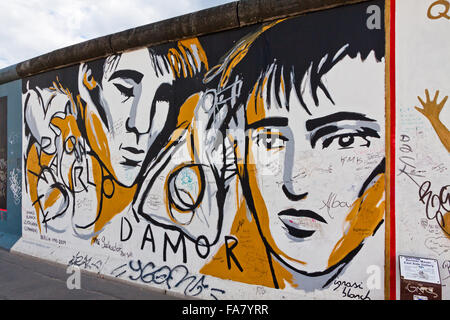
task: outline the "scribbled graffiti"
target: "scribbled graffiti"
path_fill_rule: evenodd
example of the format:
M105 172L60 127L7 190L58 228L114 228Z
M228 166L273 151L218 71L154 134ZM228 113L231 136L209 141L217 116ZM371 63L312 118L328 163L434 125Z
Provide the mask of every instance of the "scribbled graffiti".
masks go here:
M406 287L406 290L411 293L426 294L430 294L433 298L437 298L438 296L438 295L435 291L434 293L435 288L422 285L417 285L410 283L408 283Z
M396 0L395 14L401 23L395 25L395 65L392 70L395 74L394 93L391 97L391 135L390 146L394 156L391 169L392 177L391 184L394 188L391 193L395 201L391 202L391 217L395 218L395 227L392 231L391 247L398 254L408 252L415 256L438 260L441 281L447 277L445 261L449 260L450 236L450 205L448 164L450 145L448 90L449 65L445 63L450 44L448 40L449 31L448 27L450 2L446 0L417 1L413 8L410 1ZM406 285L397 294L397 299L407 292L426 296L430 299L437 296L436 289L428 288L426 284ZM449 289L442 285L442 300L448 299ZM416 52L420 48L425 49L414 57L406 57L407 52ZM406 37L414 33L414 41L409 41ZM436 52L431 56L425 52ZM417 78L413 74L422 75ZM391 280L392 286L396 281Z
M385 243L377 237L384 220L384 165L385 46L383 28L367 28L367 6L375 4L384 9L383 1L371 2L294 18L277 20L235 31L185 40L123 53L23 79L24 149L24 180L23 201L27 217L41 235L55 234L73 244L130 261L114 269L112 275L167 288L181 288L185 295L218 298L226 293L223 288L211 288L206 281L208 276L278 289L293 288L309 292L319 289L332 289L333 282L364 249L366 242L373 241L380 251L370 256L383 260ZM78 253L68 263L98 270L102 265ZM327 28L311 27L326 23Z
M3 159L0 159L0 198L3 199L2 202L2 209L5 209L6 202L7 182L7 162L5 158L1 158Z
M427 13L428 18L434 20L438 19L443 18L450 20L449 12L450 10L450 2L447 0L438 0L434 2L429 6Z
M16 205L20 204L22 193L21 181L22 175L20 169L16 168L12 168L14 169L9 172L9 187L12 193L14 202Z
M89 270L100 271L104 263L102 260L85 254L84 255L79 252L75 253L68 263L68 266L75 266L80 267L86 270Z
M442 280L444 281L450 278L450 262L449 260L445 260L442 264L442 269L444 272L444 274L442 276Z
M441 229L445 234L450 235L449 231L450 221L448 223L450 207L450 197L448 190L450 186L446 185L442 186L436 193L432 190L432 185L430 181L426 179L425 170L418 169L417 165L416 152L412 146L411 136L405 134L400 134L399 157L398 176L406 176L410 182L417 186L418 192L418 200L424 205L425 215L428 220L435 220Z
M429 189L432 187L430 181L426 181L421 184L419 191L419 199L425 206L426 217L431 220L435 220L445 234L446 233L450 238L450 228L449 226L450 222L448 218L448 212L450 212L450 185L443 186L437 194L435 194Z
M152 284L160 285L168 289L177 288L181 288L186 296L190 296L194 297L199 295L203 290L207 290L212 298L217 300L225 293L224 289L214 288L207 284L206 278L203 274L202 276L192 275L185 265L178 265L172 268L166 265L158 267L152 262L143 263L140 259L135 261L131 260L128 264L121 265L112 270L111 275L115 277L127 277L133 281L138 281L147 284Z

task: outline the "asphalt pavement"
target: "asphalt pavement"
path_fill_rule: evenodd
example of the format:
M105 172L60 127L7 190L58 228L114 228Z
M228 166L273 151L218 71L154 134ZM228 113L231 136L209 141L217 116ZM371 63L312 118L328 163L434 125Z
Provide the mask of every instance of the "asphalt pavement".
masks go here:
M80 289L68 289L67 280L70 274L67 274L67 267L62 265L30 256L8 251L0 248L0 300L179 300L182 298L167 294L162 290L155 289L145 286L137 285L123 281L106 278L104 278L97 274L82 271L80 279Z

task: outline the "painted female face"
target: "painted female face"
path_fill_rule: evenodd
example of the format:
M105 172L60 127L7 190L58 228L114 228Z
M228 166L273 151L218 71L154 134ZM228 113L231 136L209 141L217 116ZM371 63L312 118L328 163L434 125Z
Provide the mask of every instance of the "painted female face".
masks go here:
M154 68L155 64L147 49L142 49L107 58L104 67L104 74L101 80L100 99L100 106L87 105L86 124L88 138L93 149L107 169L120 184L130 186L135 183L144 160L151 145L164 128L169 112L168 93L174 80L174 76L171 72L157 73Z
M247 110L247 178L261 232L274 254L291 267L308 273L323 272L339 263L377 229L384 215L384 174L374 174L384 160L384 96L384 62L378 62L372 54L363 62L359 56L354 59L347 57L336 64L321 80L329 92L333 102L318 88L319 105L315 105L310 92L308 75L303 79L301 91L309 113L304 109L293 89L289 97L289 110L275 103L260 109Z

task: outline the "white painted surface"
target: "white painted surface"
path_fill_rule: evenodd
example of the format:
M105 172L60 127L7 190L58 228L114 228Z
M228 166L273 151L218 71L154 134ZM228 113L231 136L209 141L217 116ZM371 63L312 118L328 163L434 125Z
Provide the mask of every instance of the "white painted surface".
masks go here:
M450 64L448 60L450 53L450 21L445 18L430 20L426 13L435 0L397 0L396 25L396 105L397 119L396 128L397 134L396 147L396 223L397 255L405 255L438 259L443 289L443 299L450 300L450 238L446 236L434 217L438 208L438 201L434 202L435 209L430 204L427 218L426 204L420 202L419 188L426 180L430 182L430 191L434 194L439 194L443 187L450 185L450 157L430 123L421 113L414 109L415 106L422 108L417 96L419 96L425 101L425 89L429 90L430 98L433 99L436 91L440 91L438 102L446 96L450 96ZM450 102L447 102L440 115L440 120L450 129ZM443 215L450 210L450 204L448 200L441 209ZM444 197L449 195L450 186L443 193ZM432 9L433 14L443 7ZM397 279L397 290L399 299L399 283ZM400 172L404 170L407 174Z

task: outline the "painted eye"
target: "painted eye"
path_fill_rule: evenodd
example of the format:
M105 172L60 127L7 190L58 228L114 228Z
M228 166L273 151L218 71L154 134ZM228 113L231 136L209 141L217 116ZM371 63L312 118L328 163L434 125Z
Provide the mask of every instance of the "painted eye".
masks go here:
M370 146L370 141L368 140L366 135L357 133L350 134L346 134L333 136L328 138L323 141L323 149L327 148L334 145L340 149L351 149L355 147L361 146L368 147Z
M256 142L258 146L262 145L268 150L280 150L285 148L286 142L288 139L279 133L263 132L264 133L259 133L256 138Z
M339 137L338 143L340 147L345 148L351 146L354 142L355 140L354 136L350 135L346 135L348 136L343 136Z
M127 87L121 84L117 83L113 83L113 85L117 88L121 95L125 97L125 99L123 102L127 101L129 98L134 97L133 91L133 87Z

